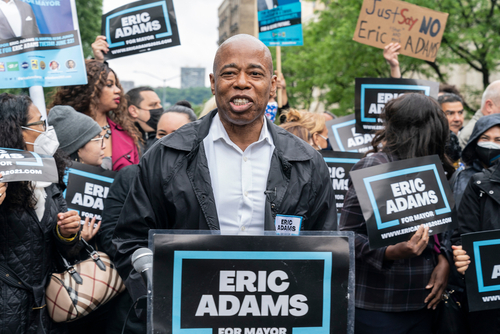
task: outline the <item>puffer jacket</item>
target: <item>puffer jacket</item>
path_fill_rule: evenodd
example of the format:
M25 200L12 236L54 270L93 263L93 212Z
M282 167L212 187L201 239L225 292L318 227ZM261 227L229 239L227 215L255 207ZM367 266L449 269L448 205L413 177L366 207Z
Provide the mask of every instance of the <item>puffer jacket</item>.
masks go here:
M148 247L148 234L150 229L171 229L220 230L219 222L203 140L208 134L213 118L218 113L217 108L203 118L187 125L160 140L147 151L139 165L116 227L113 242L117 247L115 258L115 264L129 291L134 290L131 283L132 275L131 255L137 248ZM271 161L267 184L264 228L269 231L275 230L275 218L277 214L303 217L301 230L337 230L337 218L335 198L327 166L321 155L307 143L267 120L267 125L275 146Z
M54 266L54 262L57 258L56 249L69 258L73 257L79 249L79 237L69 242L60 239L56 234L57 214L67 211L66 203L59 188L53 184L45 189L47 194L44 215L41 221L39 221L34 210L18 212L11 212L4 206L0 205L0 262L21 279L25 286L33 289L32 291L22 288L14 287L0 280L0 334L43 333L53 333L60 332L62 328L56 328L49 317L45 303L45 286L47 278Z

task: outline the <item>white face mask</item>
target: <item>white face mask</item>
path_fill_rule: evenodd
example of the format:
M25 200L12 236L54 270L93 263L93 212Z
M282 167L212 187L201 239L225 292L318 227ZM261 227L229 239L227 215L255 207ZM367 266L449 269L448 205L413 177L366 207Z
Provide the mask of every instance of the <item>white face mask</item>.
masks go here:
M59 146L59 142L55 131L53 126L49 126L45 132L40 131L36 130L26 127L21 127L24 129L41 133L36 139L34 143L26 142L28 144L34 145L34 152L40 154L52 156L55 153Z

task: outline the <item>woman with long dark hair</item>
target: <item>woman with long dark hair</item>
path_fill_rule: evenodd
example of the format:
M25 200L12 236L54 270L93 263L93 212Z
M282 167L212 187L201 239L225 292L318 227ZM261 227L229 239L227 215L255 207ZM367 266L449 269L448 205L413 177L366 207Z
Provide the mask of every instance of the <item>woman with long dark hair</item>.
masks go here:
M106 146L105 153L106 159L110 164L103 163L103 167L107 169L119 170L128 165L139 163L139 152L138 148L140 137L139 133L127 111L127 103L124 97L123 90L115 73L107 64L94 60L86 60L86 65L88 84L82 85L60 87L55 93L51 107L58 105L67 105L73 107L76 111L81 112L93 118L101 127L101 134L104 138Z
M44 289L58 251L70 258L78 253L80 218L75 211L68 211L61 189L62 182L67 160L57 151L58 143L52 128L47 128L38 109L27 96L18 96L0 93L0 147L31 151L37 153L53 155L57 166L59 177L59 184L52 184L38 181L10 182L2 195L0 206L0 267L12 277L17 276L22 284L16 286L0 279L0 327L4 333L31 333L51 330L52 324L45 306Z
M350 230L356 232L355 242L356 260L356 289L355 300L356 310L355 323L356 333L431 333L432 313L431 309L435 309L447 284L449 272L449 265L445 256L439 253L437 238L429 237L429 229L423 226L406 242L376 249L370 249L367 234L367 228L354 187L350 181L339 224L340 230ZM356 170L395 161L433 155L439 156L449 177L455 170L445 154L445 146L449 136L448 122L438 103L431 98L421 94L406 94L387 103L382 116L385 122L385 129L377 133L372 143L374 147L372 153L359 161L351 170Z

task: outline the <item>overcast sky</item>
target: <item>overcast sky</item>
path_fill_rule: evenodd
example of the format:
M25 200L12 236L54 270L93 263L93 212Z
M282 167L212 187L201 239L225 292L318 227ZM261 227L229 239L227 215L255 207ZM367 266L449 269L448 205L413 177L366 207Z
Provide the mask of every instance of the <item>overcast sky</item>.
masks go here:
M167 86L180 88L180 67L206 67L206 77L205 86L209 86L208 76L211 71L213 59L217 48L218 32L218 14L217 9L223 0L173 0L178 26L181 45L138 55L124 57L108 61L111 67L117 74L120 80L134 81L136 86L149 85L154 87L162 86L163 82L148 75L133 71L146 72L163 79L177 78L165 82ZM134 0L103 0L103 13L107 12L133 1Z

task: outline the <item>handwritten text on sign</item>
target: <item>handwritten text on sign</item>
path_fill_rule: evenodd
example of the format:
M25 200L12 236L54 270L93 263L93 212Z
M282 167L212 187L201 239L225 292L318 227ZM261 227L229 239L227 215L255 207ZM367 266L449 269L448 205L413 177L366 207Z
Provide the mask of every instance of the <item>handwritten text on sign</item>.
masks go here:
M353 39L360 43L380 48L384 48L388 43L397 43L401 44L401 54L433 62L437 55L445 28L448 16L448 14L439 12L405 2L394 0L364 0Z

